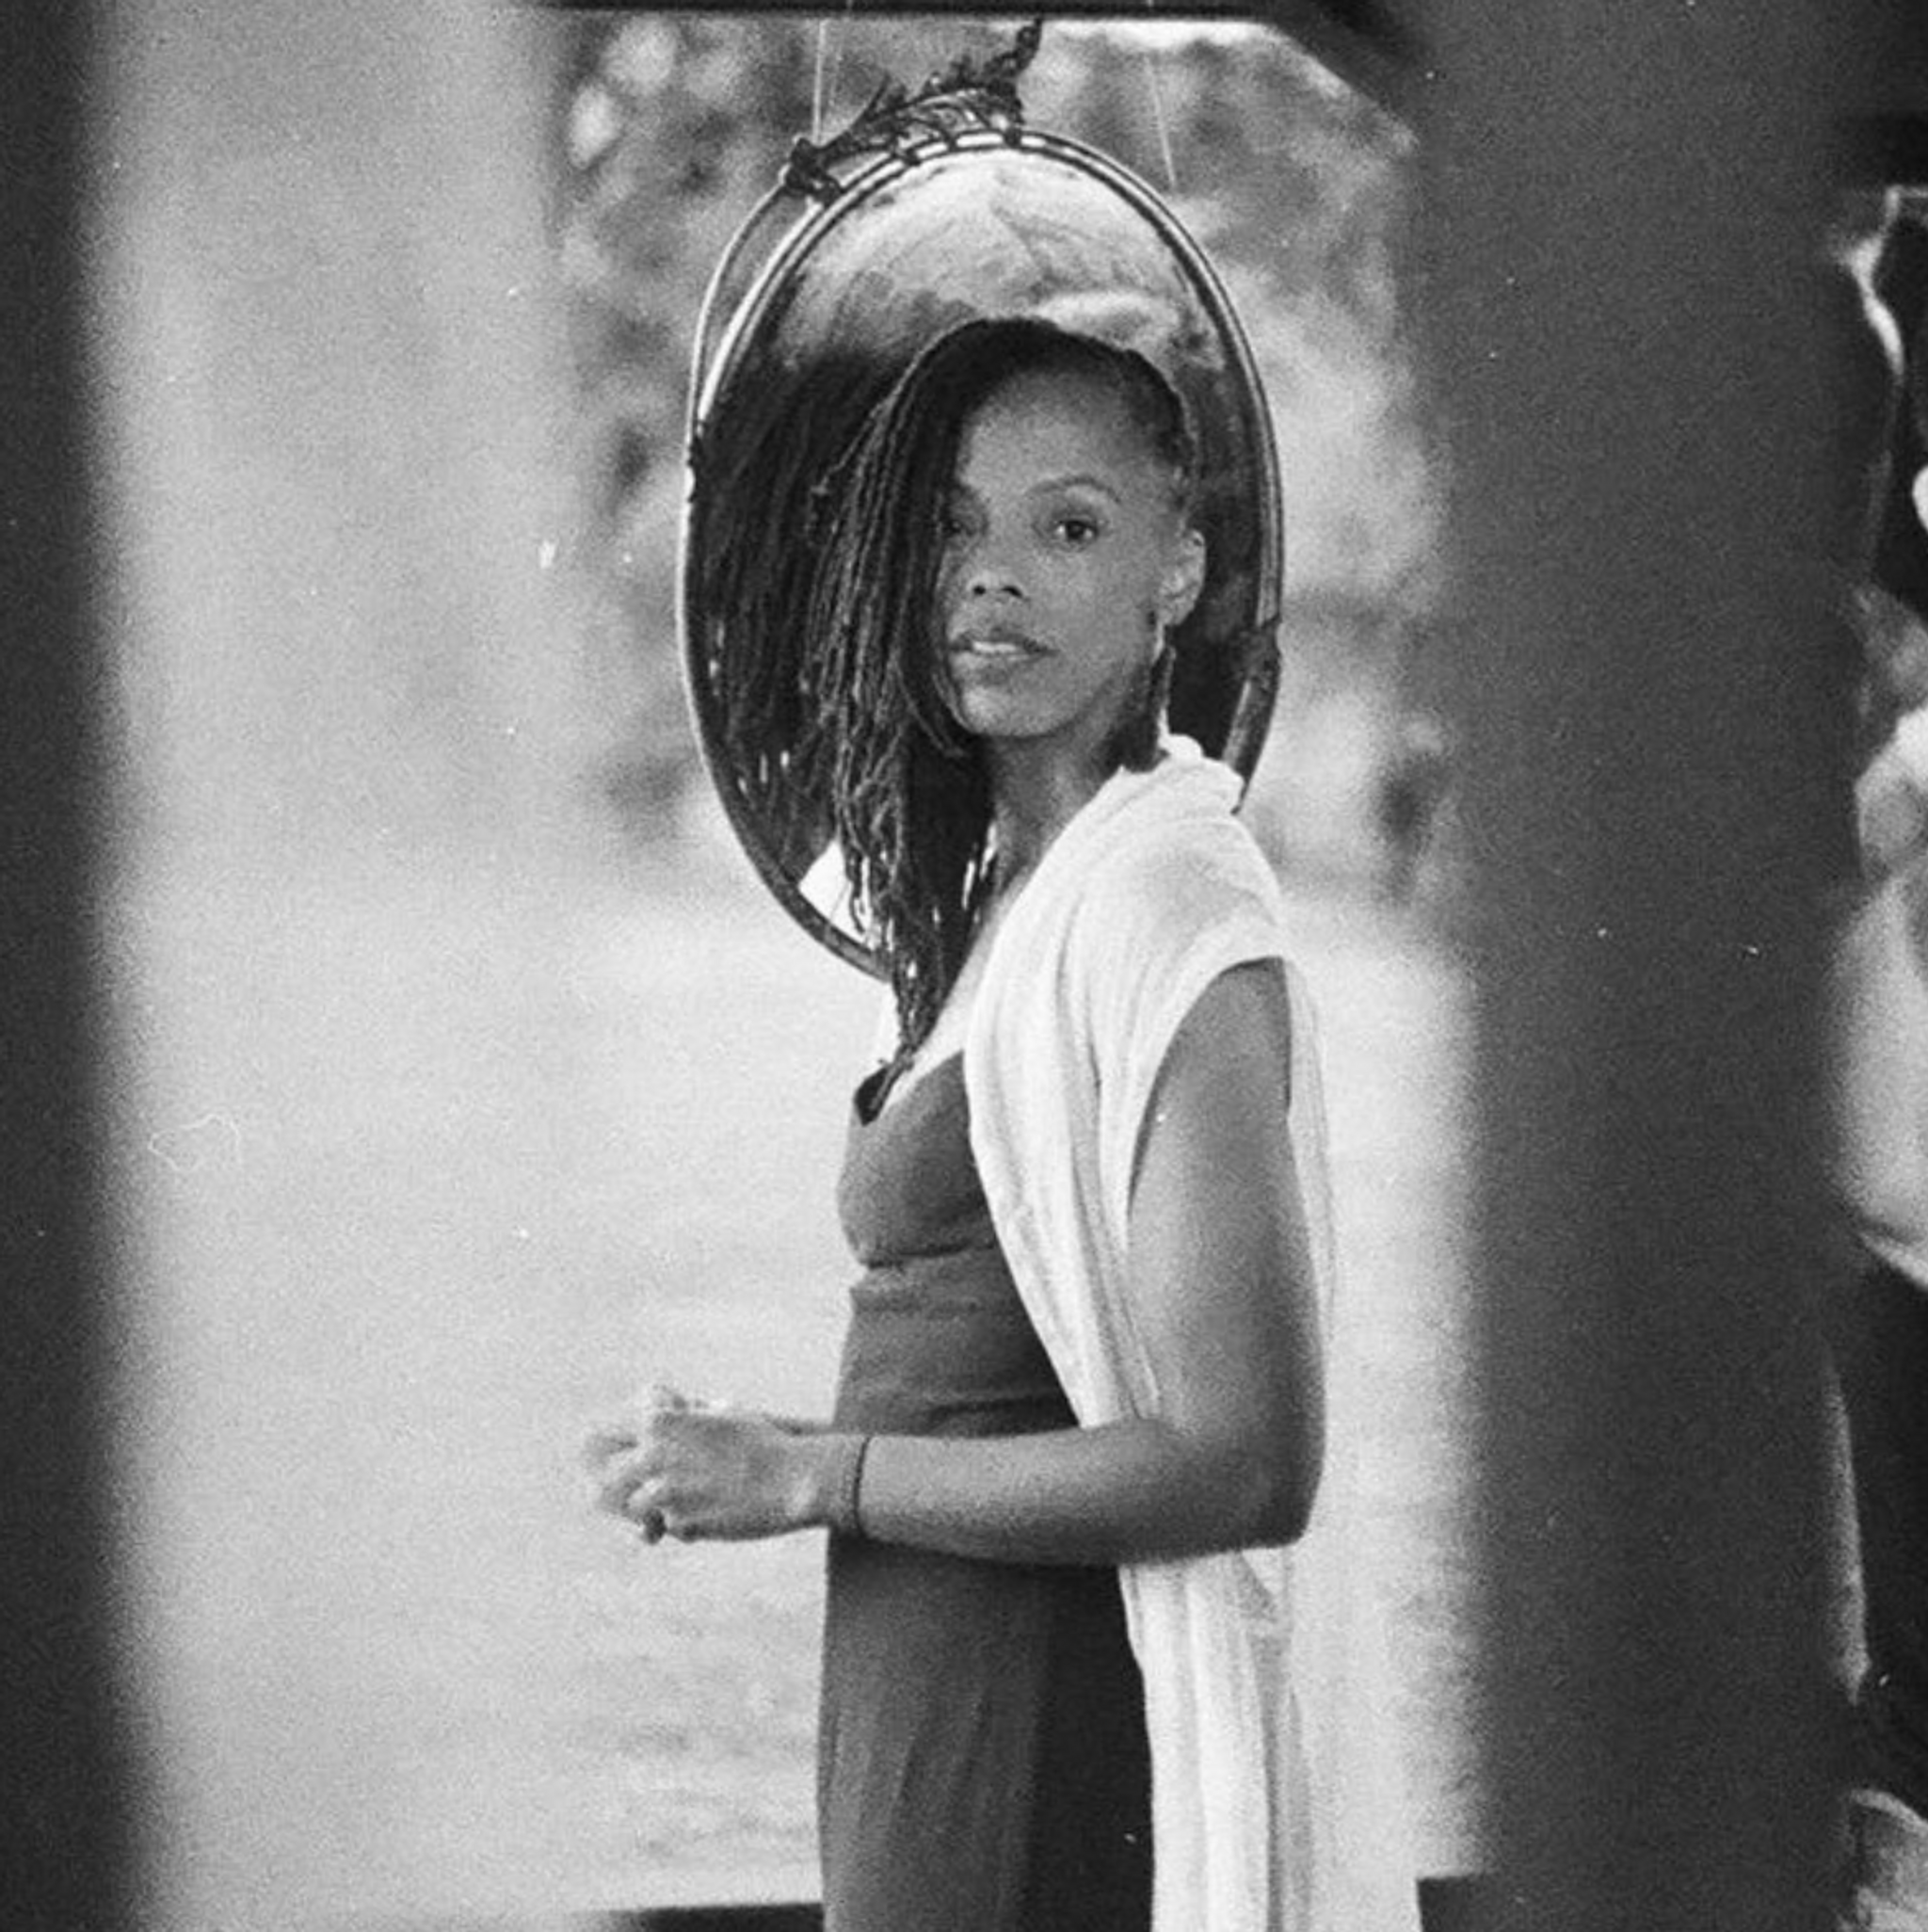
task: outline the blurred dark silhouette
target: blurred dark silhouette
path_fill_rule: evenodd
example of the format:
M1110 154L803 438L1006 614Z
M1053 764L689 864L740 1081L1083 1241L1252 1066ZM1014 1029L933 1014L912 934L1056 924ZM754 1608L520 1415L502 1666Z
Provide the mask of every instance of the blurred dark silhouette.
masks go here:
M1863 351L1854 365L1845 419L1851 430L1873 428L1846 470L1864 488L1856 606L1864 652L1857 812L1862 880L1840 946L1837 991L1841 1040L1838 1182L1856 1257L1829 1311L1851 1453L1866 1660L1856 1692L1842 1881L1842 1927L1928 1924L1928 763L1921 739L1928 727L1928 194L1896 189L1882 195L1844 256L1863 299Z

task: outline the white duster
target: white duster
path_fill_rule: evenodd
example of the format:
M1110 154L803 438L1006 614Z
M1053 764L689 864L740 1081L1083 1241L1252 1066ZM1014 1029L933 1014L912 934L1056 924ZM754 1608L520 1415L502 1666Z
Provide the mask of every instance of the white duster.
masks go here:
M1234 813L1239 780L1186 739L1171 738L1153 770L1115 775L1052 843L995 938L970 1016L965 1056L973 1151L1001 1242L1028 1311L1082 1424L1157 1412L1159 1396L1127 1294L1126 1250L1132 1163L1154 1081L1180 1023L1213 979L1241 962L1285 957L1280 898L1268 865ZM1120 1582L1146 1690L1152 1764L1156 1932L1409 1932L1418 1923L1404 1789L1386 1710L1383 1649L1356 1521L1355 1419L1346 1413L1347 1349L1334 1320L1329 1208L1313 1022L1302 982L1288 961L1293 1019L1290 1117L1325 1308L1332 1442L1311 1528L1297 1545L1124 1566Z

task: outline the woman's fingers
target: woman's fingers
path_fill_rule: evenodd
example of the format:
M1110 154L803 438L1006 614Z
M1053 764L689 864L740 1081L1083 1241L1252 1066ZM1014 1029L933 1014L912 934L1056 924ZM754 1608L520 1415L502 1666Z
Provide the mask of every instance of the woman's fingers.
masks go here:
M606 1470L597 1487L595 1507L637 1529L645 1542L652 1545L667 1538L681 1538L685 1533L680 1525L673 1527L664 1480L635 1457L629 1457Z
M630 1492L620 1513L639 1530L645 1542L653 1545L670 1533L667 1515L659 1504L657 1484L646 1480Z
M644 1472L635 1467L633 1456L624 1455L610 1457L592 1469L591 1499L593 1507L602 1512L625 1518L631 1516L631 1505L645 1479Z
M645 1540L738 1539L773 1535L802 1525L796 1500L798 1441L761 1413L678 1397L674 1406L664 1402L643 1412L631 1426L607 1428L592 1435L587 1455L597 1508L636 1527Z
M647 1417L640 1430L613 1427L593 1435L585 1457L589 1461L595 1508L638 1528L648 1543L684 1535L677 1503L688 1505L693 1485L700 1481L700 1469L693 1464L687 1442L679 1442L675 1430ZM661 1419L687 1411L658 1410Z
M582 1463L591 1475L602 1477L612 1461L637 1452L649 1441L656 1417L689 1412L709 1406L698 1403L673 1389L662 1384L650 1384L639 1393L633 1414L622 1419L596 1424L586 1435L580 1453Z
M592 1507L634 1526L647 1545L687 1533L675 1521L664 1493L667 1460L672 1449L671 1431L662 1425L670 1418L690 1413L699 1407L675 1389L652 1383L640 1391L629 1417L594 1425L586 1435L581 1451L582 1463L592 1481Z
M635 1426L626 1424L603 1424L592 1428L585 1438L580 1452L583 1464L593 1474L598 1474L612 1458L629 1453L637 1447L638 1438Z

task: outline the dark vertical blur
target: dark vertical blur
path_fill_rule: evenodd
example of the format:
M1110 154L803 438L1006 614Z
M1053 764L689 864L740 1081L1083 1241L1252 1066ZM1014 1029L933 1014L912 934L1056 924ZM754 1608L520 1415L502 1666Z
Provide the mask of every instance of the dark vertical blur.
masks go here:
M0 463L4 469L4 527L0 527L0 1916L20 1931L105 1927L122 1921L130 1833L108 1626L100 1388L103 1281L93 1172L87 884L94 787L87 700L99 666L88 588L93 579L90 507L82 463L79 238L89 9L74 0L15 0L0 31Z
M1823 1664L1824 1540L1809 1057L1822 897L1847 851L1841 721L1846 657L1833 617L1824 466L1835 374L1815 265L1829 206L1832 134L1877 49L1866 8L1555 5L1522 14L1466 6L1438 13L1422 94L1427 318L1454 484L1464 804L1477 867L1472 936L1479 980L1477 1264L1483 1364L1485 1674L1493 1693L1488 1799L1503 1868L1495 1922L1540 1932L1771 1932L1823 1924L1834 1724Z

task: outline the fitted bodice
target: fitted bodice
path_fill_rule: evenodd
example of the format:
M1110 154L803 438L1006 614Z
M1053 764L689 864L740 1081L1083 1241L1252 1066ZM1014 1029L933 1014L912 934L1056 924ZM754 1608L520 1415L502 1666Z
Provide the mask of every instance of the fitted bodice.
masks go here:
M845 1237L860 1264L880 1269L911 1261L996 1248L996 1235L972 1154L962 1056L954 1055L915 1078L886 1104L879 1073L860 1085L855 1096L838 1193L838 1212Z
M839 1426L913 1434L993 1434L1069 1425L1071 1414L1001 1251L971 1151L967 1095L961 1055L936 1064L880 1109L869 1082L858 1091L837 1197L843 1232L866 1272L855 1284L836 1408Z

